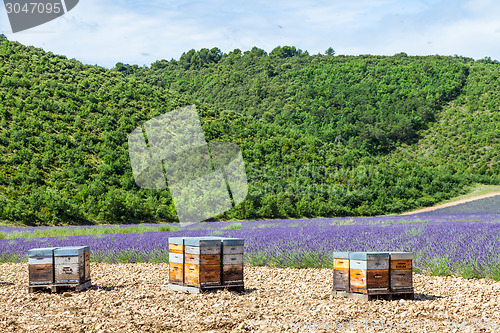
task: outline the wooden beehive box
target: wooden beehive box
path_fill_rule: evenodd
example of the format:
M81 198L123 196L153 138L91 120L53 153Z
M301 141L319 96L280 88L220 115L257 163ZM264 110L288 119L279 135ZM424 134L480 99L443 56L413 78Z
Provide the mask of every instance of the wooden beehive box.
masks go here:
M37 248L28 250L29 270L29 285L45 285L54 283L54 251L58 247L53 247L49 248Z
M184 285L184 237L172 237L168 239L169 243L169 283L179 285Z
M84 279L85 281L89 281L91 280L90 273L90 248L89 246L85 246L83 247L84 251Z
M350 276L350 290L354 292L365 293L389 291L389 253L373 252L352 252L349 254Z
M222 283L224 286L239 285L244 285L243 263L244 249L244 239L238 238L222 238Z
M88 247L84 246L80 246L76 247L68 247L58 248L54 250L54 258L55 284L81 284L87 281L86 280L85 267L90 265L85 263L85 253L89 253ZM90 279L90 272L89 270L88 278Z
M200 287L215 286L221 286L221 239L212 237L189 237L184 239L184 284L188 286Z
M333 252L333 258L334 276L333 278L334 282L333 287L334 291L350 291L350 284L349 273L350 269L349 258L349 252Z
M390 289L394 291L406 291L404 290L413 291L412 269L413 253L409 252L391 252L390 255Z

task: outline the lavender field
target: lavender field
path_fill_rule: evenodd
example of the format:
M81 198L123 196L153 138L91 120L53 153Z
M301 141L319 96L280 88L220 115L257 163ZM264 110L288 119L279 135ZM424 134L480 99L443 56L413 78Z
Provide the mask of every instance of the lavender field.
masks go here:
M0 239L0 262L27 261L27 250L35 247L89 245L91 249L91 260L98 262L168 262L168 238L175 236L211 236L240 237L245 239L245 259L247 264L283 267L332 267L332 251L410 251L415 253L414 271L434 275L447 275L454 274L469 278L486 276L500 281L500 213L494 212L499 206L488 200L481 214L463 212L465 204L456 206L457 211L450 210L404 216L309 219L195 223L173 228L164 224L157 228L153 224L146 227L155 231L116 233L116 226L113 230L103 226L83 227L70 227L81 231L84 235L51 237L9 238L10 233L21 233L38 232L39 228L0 227L4 239ZM95 233L101 227L104 233ZM117 228L132 228L128 225ZM90 235L88 228L94 229Z

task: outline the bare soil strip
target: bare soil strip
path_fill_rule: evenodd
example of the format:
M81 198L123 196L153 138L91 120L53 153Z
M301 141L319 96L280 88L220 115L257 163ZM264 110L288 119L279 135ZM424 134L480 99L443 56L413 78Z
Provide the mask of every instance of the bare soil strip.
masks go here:
M284 269L264 267L245 267L246 292L240 294L223 291L207 294L189 294L172 291L167 288L168 278L168 264L91 264L92 289L80 293L68 292L60 294L37 293L27 294L28 277L27 264L0 264L0 332L235 332L423 332L495 332L500 330L500 282L484 279L466 280L459 277L432 277L414 274L414 285L417 299L413 301L377 301L367 302L349 299L336 298L332 296L332 269Z
M410 215L419 213L428 212L434 211L439 209L453 206L464 203L495 196L500 195L500 192L492 192L494 193L490 193L462 199L455 201L442 204L436 206L419 209L413 211L400 214L401 215Z

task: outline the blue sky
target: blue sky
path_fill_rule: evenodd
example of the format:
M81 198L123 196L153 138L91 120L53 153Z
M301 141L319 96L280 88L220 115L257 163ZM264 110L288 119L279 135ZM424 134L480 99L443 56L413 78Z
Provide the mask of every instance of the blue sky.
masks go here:
M178 59L183 52L193 49L218 47L225 52L238 48L244 51L256 46L269 52L276 46L292 45L313 54L320 53L331 47L339 54L352 55L366 54L391 55L402 52L412 55L459 55L480 59L485 57L500 60L500 1L486 0L441 1L437 0L402 0L398 1L382 0L277 1L181 0L158 0L142 1L120 0L80 0L79 4L65 15L45 24L22 32L12 33L4 6L0 6L0 32L13 40L77 59L87 64L112 67L118 62L141 65L148 65L159 59Z

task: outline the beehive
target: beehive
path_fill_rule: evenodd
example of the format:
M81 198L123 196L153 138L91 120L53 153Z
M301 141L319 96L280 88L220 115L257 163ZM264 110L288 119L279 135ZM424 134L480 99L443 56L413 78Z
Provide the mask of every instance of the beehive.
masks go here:
M172 237L168 239L169 243L169 283L173 284L182 285L184 284L184 237Z
M83 246L84 252L84 279L85 281L89 281L91 280L90 273L90 247L88 246Z
M80 246L76 247L65 247L54 249L54 265L55 277L54 282L57 284L81 284L87 281L87 277L90 281L90 269L89 271L90 264L86 262L85 257L90 258L85 254L89 252L89 246ZM86 265L88 268L88 274L86 274Z
M188 286L200 287L213 286L221 286L221 239L212 237L188 237L184 239L184 284Z
M390 255L390 288L394 291L413 290L412 271L412 267L413 253L409 252L391 252Z
M238 238L222 238L222 285L226 286L237 285L244 285L243 268L244 244L244 239Z
M53 247L49 248L37 248L28 250L29 270L29 285L37 285L44 284L42 285L50 284L54 283L54 251L58 247Z
M349 254L350 276L350 290L354 292L365 293L385 291L389 291L389 253L373 252L353 252Z
M349 252L334 252L333 254L334 278L334 284L333 289L337 291L349 291L350 289L349 272L350 268L349 259Z

